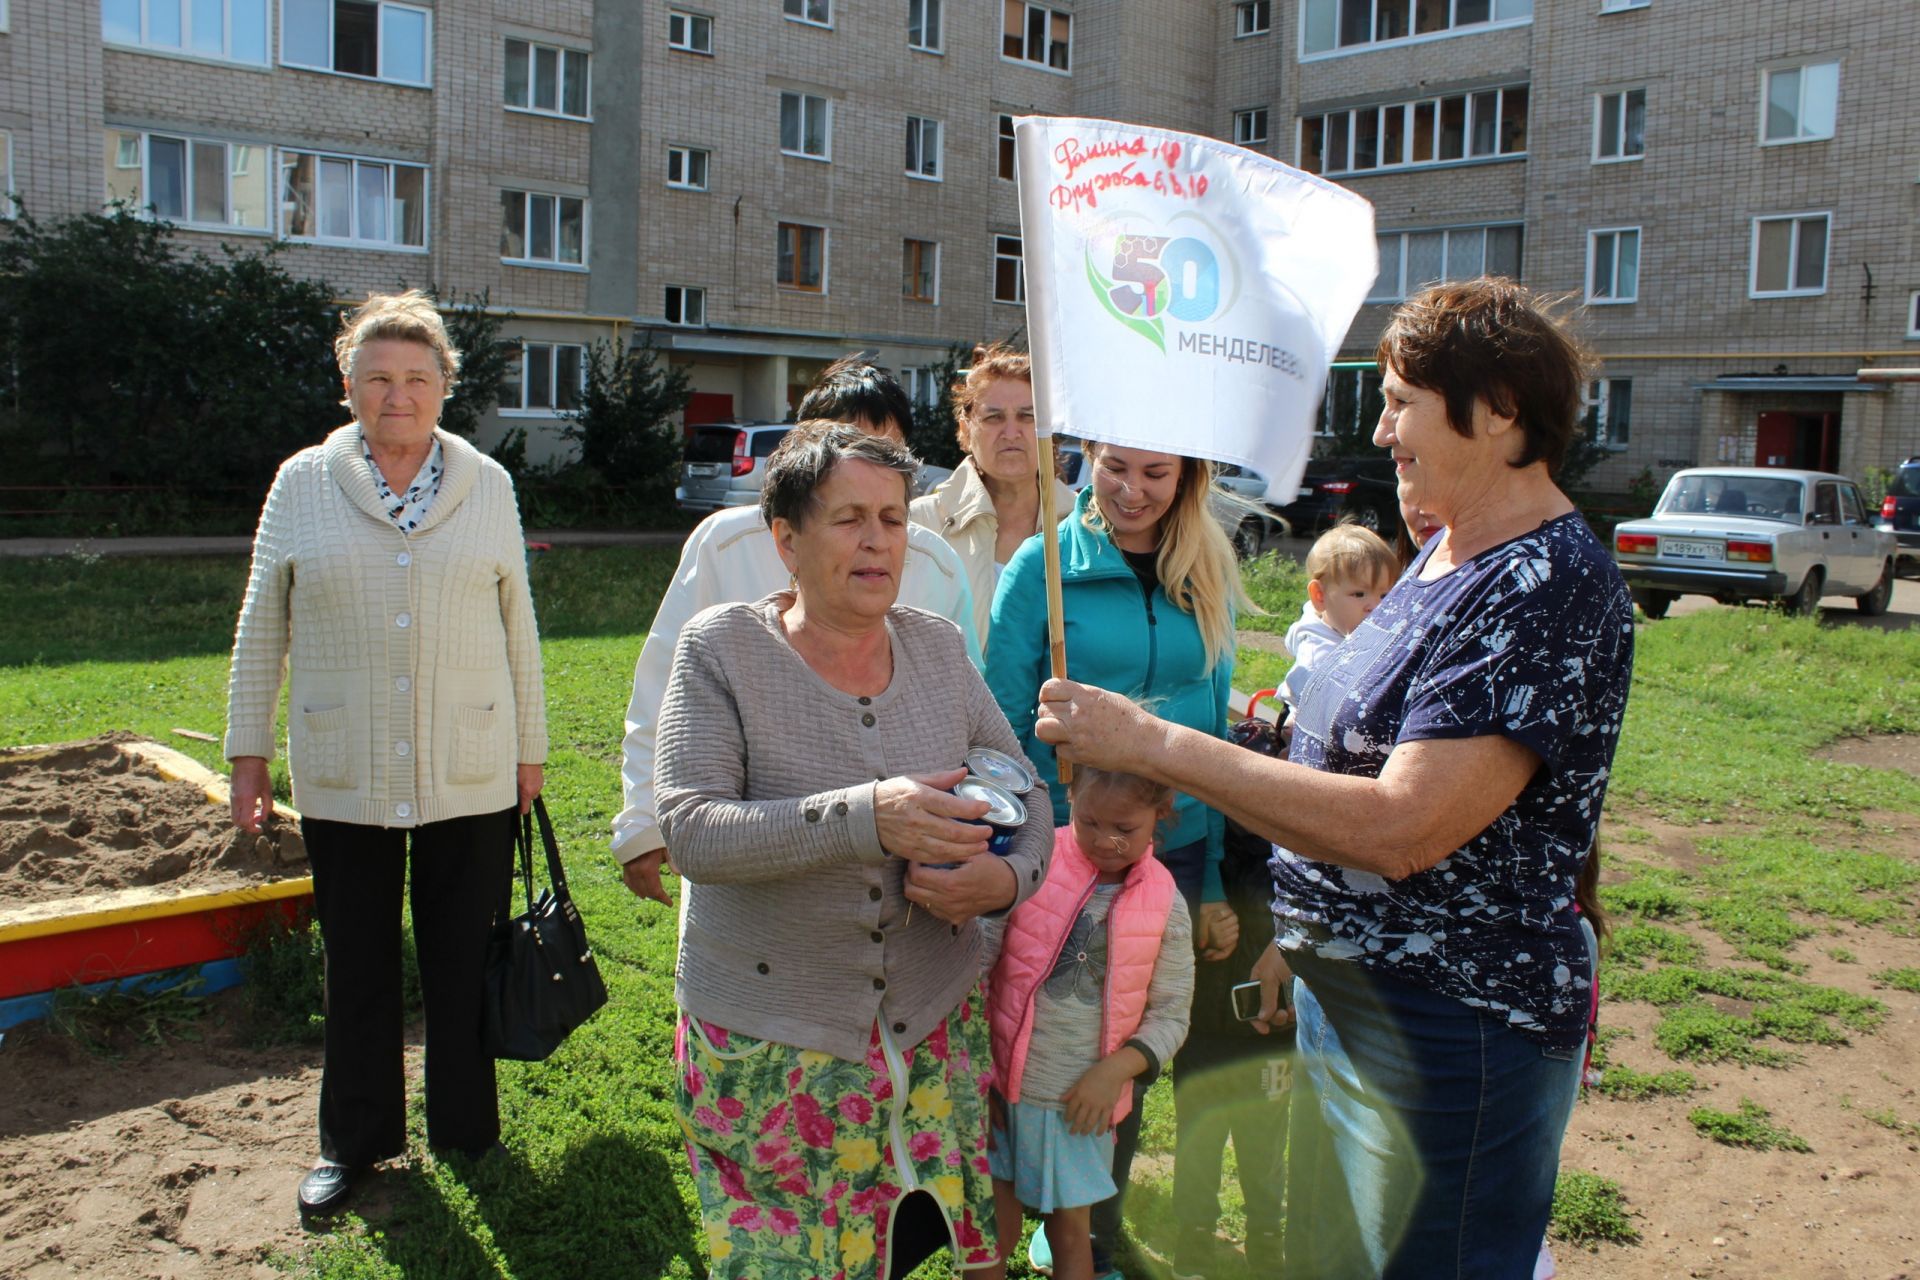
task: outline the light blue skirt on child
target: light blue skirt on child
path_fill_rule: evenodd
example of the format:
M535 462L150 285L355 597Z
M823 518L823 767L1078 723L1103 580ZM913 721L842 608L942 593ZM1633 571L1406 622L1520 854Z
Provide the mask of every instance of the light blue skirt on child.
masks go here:
M991 1176L1012 1183L1019 1203L1040 1213L1095 1204L1117 1193L1112 1176L1114 1133L1073 1134L1061 1109L1017 1102L1006 1104L1007 1128L993 1127L989 1156Z

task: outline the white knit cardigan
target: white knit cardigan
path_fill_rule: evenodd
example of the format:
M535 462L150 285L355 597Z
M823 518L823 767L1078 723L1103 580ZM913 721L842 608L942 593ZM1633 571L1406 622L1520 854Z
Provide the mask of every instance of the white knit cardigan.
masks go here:
M456 435L436 430L446 463L440 491L420 527L404 533L386 517L354 423L282 464L261 515L232 657L226 757L273 757L274 724L283 667L289 672L289 758L296 808L309 817L400 828L500 810L516 803L516 764L545 762L547 742L539 644L515 494L506 471Z

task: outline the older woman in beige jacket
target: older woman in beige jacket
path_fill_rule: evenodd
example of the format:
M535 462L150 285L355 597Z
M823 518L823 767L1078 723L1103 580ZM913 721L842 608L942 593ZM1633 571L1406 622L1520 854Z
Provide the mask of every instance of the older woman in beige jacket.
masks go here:
M1041 497L1036 479L1038 446L1029 356L998 345L981 353L955 392L958 440L967 457L947 481L911 504L911 520L940 534L957 552L966 568L972 593L977 635L983 652L988 644L991 609L1000 571L1020 544L1039 531ZM1056 511L1063 514L1072 509L1074 494L1056 480Z

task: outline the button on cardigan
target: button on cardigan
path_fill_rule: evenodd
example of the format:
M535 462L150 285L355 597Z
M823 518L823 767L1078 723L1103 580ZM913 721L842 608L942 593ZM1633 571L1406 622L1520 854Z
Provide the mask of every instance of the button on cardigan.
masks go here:
M275 718L283 666L289 677L289 756L295 807L308 817L402 828L505 809L517 801L516 764L545 762L547 743L539 645L512 482L502 468L456 435L435 431L446 466L431 507L411 533L396 527L382 503L355 424L350 424L283 463L263 508L232 658L225 755L271 758L276 745Z

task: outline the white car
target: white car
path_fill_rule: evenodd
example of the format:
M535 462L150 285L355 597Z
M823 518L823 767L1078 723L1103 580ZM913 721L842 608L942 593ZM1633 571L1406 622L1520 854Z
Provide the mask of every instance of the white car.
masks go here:
M1871 525L1853 481L1830 473L1764 468L1707 468L1682 471L1673 475L1650 518L1622 523L1613 531L1614 556L1637 604L1649 619L1661 619L1678 594L1705 594L1725 603L1769 599L1800 615L1814 613L1822 596L1852 596L1862 614L1876 615L1886 611L1894 584L1895 537Z

